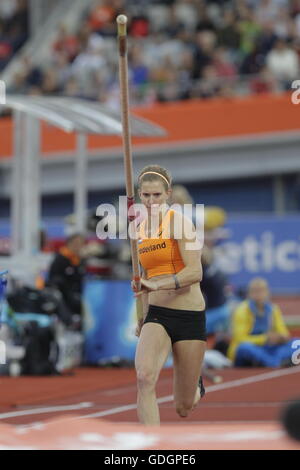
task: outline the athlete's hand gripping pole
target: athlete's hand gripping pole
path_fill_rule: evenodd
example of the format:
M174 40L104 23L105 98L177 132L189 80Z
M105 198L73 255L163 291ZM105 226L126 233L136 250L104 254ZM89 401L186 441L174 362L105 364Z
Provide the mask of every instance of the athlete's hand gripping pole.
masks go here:
M123 145L124 163L126 183L126 188L128 212L128 221L132 222L135 217L130 211L131 206L134 204L134 191L133 172L132 161L131 140L129 118L129 102L128 79L127 46L127 18L124 14L117 17L118 33L119 57L119 74L120 90L123 136ZM133 279L139 291L141 288L140 277L140 270L138 256L138 243L136 235L135 237L130 236L130 240L132 263ZM141 296L136 297L136 308L138 321L143 320L143 306Z

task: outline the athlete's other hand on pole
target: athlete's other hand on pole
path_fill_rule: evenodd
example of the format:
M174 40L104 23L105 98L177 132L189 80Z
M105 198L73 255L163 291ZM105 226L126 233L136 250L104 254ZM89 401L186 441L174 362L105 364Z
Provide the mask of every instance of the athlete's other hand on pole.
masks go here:
M133 280L131 283L131 287L133 291L134 293L135 291L135 297L137 297L147 292L156 291L158 290L158 286L156 281L141 279L140 282L141 288L139 291L138 289L135 281Z

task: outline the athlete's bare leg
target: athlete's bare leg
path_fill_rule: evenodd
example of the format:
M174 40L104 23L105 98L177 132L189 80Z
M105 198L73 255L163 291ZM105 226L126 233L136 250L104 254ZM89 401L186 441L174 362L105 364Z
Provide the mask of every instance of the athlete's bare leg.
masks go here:
M176 342L173 345L174 373L174 399L177 413L182 417L187 417L190 412L195 408L200 398L200 393L198 384L201 373L202 364L206 347L206 342L198 340L185 340Z
M137 401L137 408L139 421L144 424L149 425L160 425L160 419L159 410L156 398L155 386L162 368L168 357L171 347L171 341L163 326L155 323L145 323L142 328L137 348L135 362L137 377L137 386L138 390Z

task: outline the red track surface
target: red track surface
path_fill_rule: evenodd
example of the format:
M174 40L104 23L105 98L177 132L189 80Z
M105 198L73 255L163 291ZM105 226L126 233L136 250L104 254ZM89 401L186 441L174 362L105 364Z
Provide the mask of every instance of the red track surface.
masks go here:
M198 407L187 419L178 418L174 408L172 397L172 369L163 369L157 388L157 394L159 398L162 424L160 428L147 428L138 424L135 404L136 396L135 373L133 369L107 369L85 368L76 369L73 374L57 377L21 377L15 378L1 377L0 382L1 391L0 410L0 446L17 447L28 446L36 448L59 448L148 449L221 449L247 449L278 448L287 449L300 448L298 444L288 439L279 422L280 414L285 402L300 395L300 366L292 368L275 370L271 369L237 369L220 371L224 381L216 386L206 381L207 394ZM138 433L139 438L133 448L131 434ZM116 434L123 433L122 442L118 442ZM123 439L128 434L126 443Z

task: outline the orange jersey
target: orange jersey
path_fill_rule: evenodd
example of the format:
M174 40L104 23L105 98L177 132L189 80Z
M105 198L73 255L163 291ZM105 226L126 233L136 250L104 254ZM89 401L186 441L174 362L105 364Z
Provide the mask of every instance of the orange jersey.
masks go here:
M146 274L147 280L155 276L166 274L175 274L182 270L185 266L182 260L177 240L170 238L165 238L167 233L169 237L169 228L170 222L174 216L174 210L169 210L165 216L158 230L158 234L157 238L147 238L145 232L145 220L140 224L138 246L139 260Z

